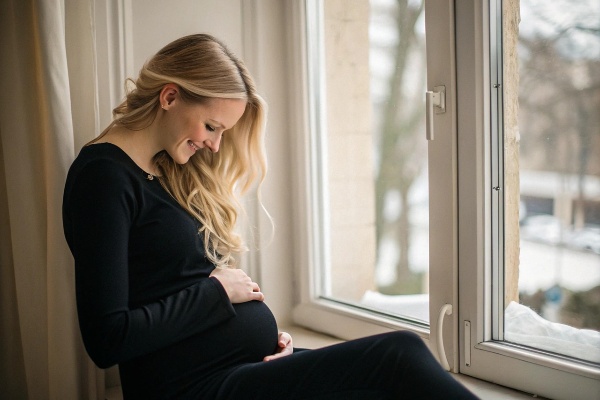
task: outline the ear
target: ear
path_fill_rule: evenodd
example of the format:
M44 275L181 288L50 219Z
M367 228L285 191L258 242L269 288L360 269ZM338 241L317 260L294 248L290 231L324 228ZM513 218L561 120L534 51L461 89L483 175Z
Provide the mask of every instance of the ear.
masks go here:
M169 83L164 85L160 93L159 98L160 104L163 109L167 110L174 100L178 97L179 91L178 86L172 83Z

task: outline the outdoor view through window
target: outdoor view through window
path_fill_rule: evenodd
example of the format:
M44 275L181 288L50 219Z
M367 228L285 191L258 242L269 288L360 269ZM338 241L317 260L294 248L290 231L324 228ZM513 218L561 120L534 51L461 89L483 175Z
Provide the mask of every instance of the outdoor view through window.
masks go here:
M594 362L600 363L600 227L600 2L596 0L563 0L559 1L521 0L517 43L518 55L517 73L504 70L504 87L518 86L518 106L505 97L504 112L505 186L510 186L513 179L518 179L520 190L506 193L505 204L517 204L518 212L505 214L505 262L507 275L504 334L505 340ZM505 59L507 50L514 46L506 42L511 35L504 32ZM518 277L518 291L510 283L516 269Z
M322 293L335 300L411 319L417 323L428 324L429 320L429 219L427 157L427 142L425 132L426 63L424 7L422 0L384 0L356 1L324 0L323 5L323 37L325 66L327 122L325 173L328 193L329 261L322 279Z
M382 295L375 305L394 314L402 315L429 322L428 298L429 284L429 211L427 143L425 133L426 58L424 5L422 0L412 1L371 1L370 37L371 97L375 135L375 188L377 255L376 274L377 289Z
M504 201L502 205L504 252L504 321L501 339L600 363L600 146L600 2L596 0L506 1L517 22L504 25L500 39L503 45L490 47L505 52L500 93L504 93L502 112ZM324 77L326 120L325 135L319 139L325 185L324 210L326 261L320 277L320 294L333 300L410 319L426 326L429 322L429 196L425 126L426 62L424 9L422 0L382 0L360 1L323 0L322 5Z

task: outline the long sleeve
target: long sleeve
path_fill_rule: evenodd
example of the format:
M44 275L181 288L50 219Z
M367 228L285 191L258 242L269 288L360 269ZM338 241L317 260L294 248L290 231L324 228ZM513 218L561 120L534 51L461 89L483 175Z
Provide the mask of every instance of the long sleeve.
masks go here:
M235 312L221 284L206 274L197 276L192 280L184 280L186 287L170 286L168 292L158 291L162 295L149 302L132 307L131 290L131 231L135 221L144 210L144 194L139 182L119 164L111 160L100 159L87 162L71 171L66 185L63 212L65 234L75 260L77 300L80 326L84 342L89 355L98 366L104 368L165 347L192 335L206 330L235 316ZM166 271L180 268L175 259L172 265L161 266ZM137 273L135 280L151 279ZM155 267L148 266L149 275L154 273ZM144 271L144 266L138 270Z

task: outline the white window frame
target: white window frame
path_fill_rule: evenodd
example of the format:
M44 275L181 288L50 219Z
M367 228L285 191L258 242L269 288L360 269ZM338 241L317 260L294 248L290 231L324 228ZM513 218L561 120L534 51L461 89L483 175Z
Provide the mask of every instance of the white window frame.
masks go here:
M293 316L294 323L345 339L349 339L399 329L414 330L437 352L438 314L445 304L453 305L453 314L445 318L443 333L445 356L452 371L543 396L560 399L593 398L600 392L600 371L596 366L558 357L496 340L502 324L492 327L493 305L491 288L495 278L492 273L492 251L499 252L492 245L492 189L491 151L492 115L491 88L493 84L490 54L497 49L491 46L490 27L490 5L498 7L496 0L426 1L428 49L428 89L445 84L447 112L434 118L435 139L429 143L430 205L430 238L430 324L429 329L411 324L403 320L345 305L319 296L320 280L319 267L326 264L327 256L322 249L327 233L321 229L327 217L320 200L327 197L319 169L326 163L316 152L322 118L320 100L309 91L324 85L318 69L308 70L311 55L318 54L317 39L306 32L320 32L318 24L307 27L307 22L315 23L313 0L293 2L288 16L292 22L290 36L291 81L295 83L290 111L296 131L293 136L294 194L294 219L298 235L295 239L295 269L298 291ZM431 42L440 44L439 48L430 47ZM496 267L496 278L503 274Z
M323 149L324 144L319 138L324 137L322 89L324 85L321 68L315 68L315 55L318 63L322 62L322 50L318 43L322 28L317 9L319 1L306 0L294 2L290 9L290 37L291 81L296 83L290 92L296 94L291 103L291 114L302 116L292 121L292 125L296 127L292 142L294 158L294 217L298 235L295 239L295 268L298 285L298 300L293 312L293 321L297 324L345 339L352 339L363 336L396 330L410 330L418 334L435 349L435 345L430 339L430 329L437 330L437 317L444 304L456 304L457 298L456 284L448 286L445 282L457 282L456 171L456 151L446 152L447 146L456 149L456 123L453 102L449 102L447 113L435 117L436 140L431 145L439 156L429 161L437 164L438 175L430 178L430 184L435 184L435 201L438 212L429 215L438 228L433 234L443 252L436 252L430 260L430 274L436 274L439 285L430 289L430 307L431 323L429 327L384 314L355 307L321 297L319 292L323 277L317 272L320 266L327 265L326 241L327 237L327 216L322 201L327 199L326 186L321 177L325 175L327 161L316 151ZM453 28L452 6L440 3L436 33L444 48L438 51L432 51L432 56L445 58L445 65L453 65L453 35L448 34ZM444 330L444 342L448 361L454 370L458 367L456 353L458 338L457 317L456 313L446 319ZM454 96L454 69L440 69L432 79L439 79L447 88L446 96Z
M480 1L456 0L458 105L459 209L459 262L461 269L459 280L459 298L461 373L539 395L560 399L594 399L600 394L600 369L592 364L580 362L500 341L502 337L502 312L504 301L498 297L504 295L502 277L502 243L492 239L503 232L494 230L503 217L501 213L494 213L493 205L500 201L493 196L501 195L493 187L502 185L502 177L493 177L491 156L497 145L492 140L495 133L502 134L502 96L499 90L496 100L492 100L494 84L502 83L501 68L501 48L496 48L501 39L501 22L494 17L501 14L501 0ZM492 253L500 258L493 261ZM496 160L502 168L502 159Z
M345 339L351 339L363 336L407 328L407 324L356 308L352 308L320 297L319 290L322 286L322 277L317 272L318 266L326 264L328 256L325 244L329 232L325 232L327 217L322 200L328 196L321 175L326 167L326 161L321 156L318 150L323 148L324 144L319 133L324 131L324 109L322 68L314 68L314 61L311 57L317 56L317 63L322 63L321 49L317 42L322 31L322 22L316 8L320 5L315 1L307 0L292 3L290 9L292 23L290 31L290 59L295 61L291 63L291 81L297 83L290 92L297 94L292 100L291 115L303 116L291 122L296 128L297 134L293 135L293 162L295 174L294 197L295 223L297 235L295 242L294 257L299 300L293 311L293 321L298 324ZM427 339L429 330L421 329L418 333Z

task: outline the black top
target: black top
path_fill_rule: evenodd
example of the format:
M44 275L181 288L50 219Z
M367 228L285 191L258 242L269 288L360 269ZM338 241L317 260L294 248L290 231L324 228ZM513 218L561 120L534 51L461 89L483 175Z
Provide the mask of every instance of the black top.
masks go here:
M218 280L209 276L214 266L205 256L203 241L198 232L198 222L167 193L158 181L138 167L119 147L108 143L85 146L69 170L63 199L63 219L65 236L75 260L77 304L80 328L85 346L90 356L99 367L105 368L119 363L124 395L152 392L152 396L175 395L186 387L201 382L205 385L218 384L217 376L225 376L227 369L244 363L261 361L263 357L274 352L277 344L277 327L273 316L265 303L256 301L232 305Z

